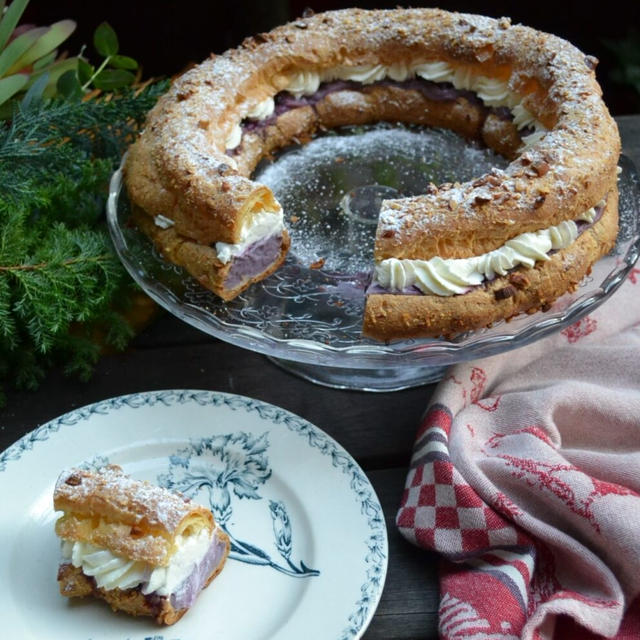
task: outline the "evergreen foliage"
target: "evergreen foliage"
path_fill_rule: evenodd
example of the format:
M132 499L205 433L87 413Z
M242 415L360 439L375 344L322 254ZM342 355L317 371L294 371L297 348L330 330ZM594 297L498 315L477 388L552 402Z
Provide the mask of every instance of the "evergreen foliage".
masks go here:
M109 178L146 113L167 86L166 81L149 85L141 90L125 89L115 95L105 95L83 100L76 98L42 99L42 87L36 83L16 107L10 121L0 122L0 390L6 384L35 389L49 366L59 364L68 372L87 378L100 354L95 338L97 332L106 344L116 348L124 348L131 336L131 329L122 315L134 289L112 248L103 218Z

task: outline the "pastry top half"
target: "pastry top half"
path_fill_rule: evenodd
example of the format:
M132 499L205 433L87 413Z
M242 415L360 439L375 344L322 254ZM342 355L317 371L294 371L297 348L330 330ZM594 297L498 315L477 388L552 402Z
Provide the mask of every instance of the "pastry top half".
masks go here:
M229 154L230 140L243 122L258 116L261 106L282 91L305 93L305 84L316 88L321 79L376 73L382 68L388 77L401 78L441 64L462 78L471 76L488 87L507 87L507 102L515 98L544 134L503 170L495 170L468 183L434 186L426 195L383 202L375 247L376 261L388 258L460 258L492 251L517 235L575 219L601 201L614 188L620 144L617 128L604 104L594 70L597 61L560 38L500 19L428 9L363 10L349 9L310 16L246 40L240 47L207 60L181 76L151 112L144 132L131 149L125 166L127 186L132 201L152 216L165 215L174 220L176 232L199 243L238 242L243 224L259 211L276 211L279 206L269 188L249 179L255 163L242 162L242 154Z
M180 537L196 535L204 529L212 533L215 527L211 512L182 495L145 482L132 479L117 465L109 465L96 472L80 469L65 470L58 478L54 493L54 509L64 513L55 524L56 534L65 540L89 543L131 560L145 562L153 566L164 566L169 563Z

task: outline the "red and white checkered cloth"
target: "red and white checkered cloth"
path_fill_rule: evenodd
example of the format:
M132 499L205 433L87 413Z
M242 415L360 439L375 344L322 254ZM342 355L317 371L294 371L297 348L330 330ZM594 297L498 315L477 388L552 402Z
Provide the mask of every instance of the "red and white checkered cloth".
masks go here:
M412 542L441 554L439 630L442 639L528 639L584 640L605 636L620 639L640 638L640 270L635 268L618 292L591 315L555 335L518 350L452 368L437 389L419 430L397 522L400 531Z

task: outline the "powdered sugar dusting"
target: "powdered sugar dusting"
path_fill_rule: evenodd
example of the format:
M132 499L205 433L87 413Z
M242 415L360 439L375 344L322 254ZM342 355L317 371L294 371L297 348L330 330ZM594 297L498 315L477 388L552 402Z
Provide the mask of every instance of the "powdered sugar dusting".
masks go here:
M368 271L371 267L377 212L367 219L345 215L344 198L363 186L381 185L389 187L390 198L423 194L430 184L470 179L474 176L491 170L495 165L506 166L506 160L489 150L471 144L451 131L381 124L373 126L343 128L336 133L317 138L306 145L283 153L275 162L262 164L254 177L271 188L283 208L292 239L292 251L303 264L311 264L321 258L325 258L324 269L345 272Z
M135 480L126 474L116 465L108 465L94 473L83 469L69 469L62 472L57 481L54 493L54 505L59 500L66 502L72 509L84 514L88 498L91 497L100 503L113 505L115 508L126 512L134 521L127 524L143 523L150 528L162 528L169 534L175 531L178 525L191 510L192 505L190 499L147 482ZM100 512L91 515L101 516Z
M467 181L441 187L420 197L391 200L383 207L380 230L395 238L385 243L385 252L393 252L410 241L425 254L435 252L440 244L452 245L467 238L483 236L475 243L487 242L492 228L495 243L517 235L519 224L530 230L570 219L601 199L611 187L620 146L617 129L602 101L594 71L594 61L560 38L502 20L429 9L374 11L351 9L316 15L245 41L240 47L206 61L183 76L153 110L145 132L163 186L175 198L171 204L189 214L191 202L206 203L213 215L225 220L229 229L251 190L247 176L216 173L216 168L233 161L223 153L230 134L262 101L284 89L294 74L347 66L385 65L389 67L427 61L441 61L458 67L463 71L506 81L510 91L523 97L522 106L549 132L532 138L526 163L519 157L504 168L503 183ZM474 174L483 180L497 174ZM414 238L420 234L424 239L419 247ZM205 163L203 155L213 159Z

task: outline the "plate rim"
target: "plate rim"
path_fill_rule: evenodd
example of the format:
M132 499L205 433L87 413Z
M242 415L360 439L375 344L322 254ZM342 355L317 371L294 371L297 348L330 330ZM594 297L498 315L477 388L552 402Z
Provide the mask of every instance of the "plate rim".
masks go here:
M366 630L378 606L384 589L389 562L388 533L381 503L370 480L357 462L345 448L330 435L309 421L286 409L265 401L238 394L221 391L198 389L164 389L129 393L100 400L69 411L38 426L24 435L0 453L0 482L11 465L23 462L38 444L49 440L62 429L90 421L93 415L104 415L122 409L136 409L161 405L168 407L192 402L213 409L223 406L232 410L243 410L275 425L284 425L289 432L301 437L306 444L323 456L330 456L332 468L350 477L349 487L355 496L357 505L368 529L367 538L358 542L366 545L366 551L362 559L365 570L365 578L359 590L359 599L352 605L352 610L344 624L339 640L353 640L361 637ZM187 432L186 439L195 437Z

